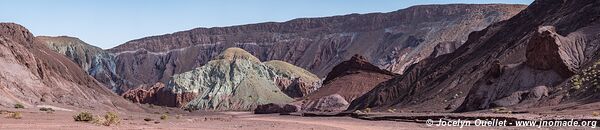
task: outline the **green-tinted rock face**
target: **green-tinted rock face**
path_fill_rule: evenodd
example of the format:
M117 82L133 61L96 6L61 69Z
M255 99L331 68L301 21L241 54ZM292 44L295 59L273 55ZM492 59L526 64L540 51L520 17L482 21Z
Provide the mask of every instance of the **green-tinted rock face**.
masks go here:
M295 77L310 81L318 82L320 79L314 74L306 70L283 61L275 60L271 60L273 61L268 61L263 63L266 65L277 73L278 75L286 77Z
M172 80L168 86L174 93L193 92L199 95L187 104L186 107L196 109L221 110L250 110L261 104L274 103L285 103L293 101L275 85L274 79L279 76L274 71L244 50L237 48L229 48L216 59L203 66L187 72L173 76Z
M114 92L118 93L122 93L124 91L120 86L125 83L120 76L116 73L116 65L114 61L115 57L102 49L88 44L78 38L65 36L54 37L44 36L39 36L35 38L43 43L49 48L54 51L64 55L71 60L76 63L90 75L105 85Z
M321 87L321 80L315 75L306 70L283 61L274 60L270 61L264 62L264 64L276 73L275 82L276 84L284 93L293 98L298 98L306 96L306 95L315 91Z

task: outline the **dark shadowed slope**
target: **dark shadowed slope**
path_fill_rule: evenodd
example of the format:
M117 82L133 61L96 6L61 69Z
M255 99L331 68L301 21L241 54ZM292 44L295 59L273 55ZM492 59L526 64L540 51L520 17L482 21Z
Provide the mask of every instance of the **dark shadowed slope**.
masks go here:
M582 66L589 66L598 60L599 31L600 1L594 0L536 0L533 4L511 19L494 24L481 31L471 33L467 42L453 53L425 60L411 67L403 76L399 76L381 84L368 93L351 103L350 110L369 108L377 108L382 109L393 107L422 112L429 111L460 111L458 112L486 109L494 107L531 108L579 102L574 99L566 100L569 94L560 91L576 91L571 89L568 79L581 71Z
M323 97L334 94L338 94L343 97L349 102L369 91L373 88L378 84L384 81L391 79L395 74L386 70L383 70L369 63L363 56L356 55L349 59L335 66L324 81L323 87L319 88L316 92L311 94L306 97L306 99L314 100Z

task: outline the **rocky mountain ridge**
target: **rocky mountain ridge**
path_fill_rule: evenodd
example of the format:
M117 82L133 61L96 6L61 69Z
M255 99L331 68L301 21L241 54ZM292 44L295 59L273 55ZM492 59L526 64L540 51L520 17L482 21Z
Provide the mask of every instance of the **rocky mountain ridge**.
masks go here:
M320 87L320 79L315 75L303 69L281 61L274 61L262 62L258 59L242 49L238 48L228 48L218 56L205 65L197 68L191 71L175 75L166 86L159 83L150 87L133 89L127 92L122 96L135 102L178 107L183 107L189 109L216 110L251 110L260 105L271 103L287 103L292 101L292 97L301 97L310 93Z
M111 54L107 52L100 48L90 45L79 39L74 37L64 36L51 37L47 36L37 36L36 38L44 43L49 48L54 51L64 55L71 60L76 63L90 75L105 85L114 92L119 94L128 88L121 88L126 85L126 80L123 80L116 72L116 68L115 57Z
M511 17L526 6L522 5L487 4L482 5L451 4L453 5L430 5L416 6L388 13L355 14L320 18L302 18L279 23L271 22L228 27L200 28L159 36L154 36L133 40L108 50L115 56L116 72L123 81L121 85L117 85L125 91L145 84L150 85L160 82L167 83L171 76L192 70L205 64L227 48L232 47L238 47L248 51L262 61L279 60L287 62L313 72L320 77L324 77L334 66L351 57L355 54L363 55L378 67L398 73L403 73L408 66L432 55L438 56L451 52L465 41L470 32L479 30L491 24Z
M20 25L12 23L0 23L0 67L0 105L7 107L11 107L15 104L22 104L26 107L34 107L38 105L49 105L70 106L76 108L114 110L119 110L142 111L139 107L121 98L104 87L103 85L87 74L76 64L62 55L55 52L49 49L38 39L24 27Z
M583 66L592 66L598 59L598 30L600 11L596 10L600 5L600 1L590 0L536 0L529 7L510 19L492 25L481 31L477 31L470 34L467 42L452 53L424 60L410 68L404 75L396 77L379 85L370 92L352 102L349 110L358 110L366 108L386 109L391 108L399 108L406 111L423 112L463 112L490 109L494 107L507 107L516 111L531 111L542 108L537 112L569 108L574 108L595 102L592 98L597 94L586 93L578 90L574 86L587 86L580 81L588 81L575 74L581 73ZM560 106L565 104L570 106Z

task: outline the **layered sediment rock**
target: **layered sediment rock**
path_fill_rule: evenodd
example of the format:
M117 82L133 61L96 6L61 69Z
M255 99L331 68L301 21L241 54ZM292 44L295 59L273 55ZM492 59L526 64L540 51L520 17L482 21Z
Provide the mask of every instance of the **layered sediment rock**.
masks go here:
M313 74L303 69L281 61L271 61L263 63L258 59L242 49L238 48L229 48L223 52L213 60L206 64L191 71L175 75L165 88L160 85L148 88L135 89L126 92L123 96L136 102L149 103L160 105L183 107L190 109L231 110L252 110L259 105L271 103L281 104L293 101L288 95L293 96L302 96L308 94L318 87L320 80ZM282 80L293 81L289 83L281 83Z
M386 70L381 69L376 66L371 64L363 56L355 55L352 58L337 65L333 69L328 75L324 82L323 86L315 92L303 98L302 103L302 108L306 111L338 111L346 109L351 101L368 92L380 83L392 78L395 74ZM339 105L345 103L345 105Z
M229 48L216 58L205 65L188 72L173 76L173 80L169 85L169 89L175 93L180 93L189 92L198 94L197 98L193 100L186 105L187 108L196 109L238 110L253 110L257 105L271 103L286 103L293 100L286 95L275 85L273 81L275 73L253 56L247 52L239 48Z
M89 76L76 64L62 55L55 52L47 48L42 42L38 40L25 28L19 25L10 23L0 23L0 67L0 98L0 105L5 106L12 107L13 104L20 103L28 107L32 107L36 105L51 104L58 104L74 106L78 108L112 110L123 110L142 111L139 107L126 101L113 93L93 78Z
M116 71L115 57L111 54L105 51L100 48L90 45L79 39L74 37L63 36L55 37L43 36L39 36L35 38L43 42L49 48L54 51L64 55L71 60L76 63L90 75L110 89L114 92L121 93L129 88L120 88L122 87L126 87L124 80L120 78Z
M459 112L479 110L491 108L493 102L498 103L513 97L521 98L517 93L531 90L539 86L546 86L550 92L558 92L547 96L542 95L541 99L534 98L534 102L514 101L507 103L509 107L518 107L522 109L535 107L559 105L560 103L579 102L586 98L563 100L569 93L557 93L568 90L568 79L584 65L588 65L598 60L598 21L600 1L590 0L572 0L568 1L536 0L526 9L511 19L494 24L481 31L471 33L466 43L452 53L424 60L413 66L401 76L397 76L390 80L382 83L368 93L353 101L348 110L357 110L367 108L385 109L390 107L419 112Z
M286 62L275 60L264 62L264 64L276 73L275 82L278 87L287 95L293 98L300 98L305 96L315 91L321 87L321 80L317 76L306 70L298 67Z
M480 30L492 23L507 19L514 15L525 7L524 5L512 5L498 4L476 5L455 4L451 5L430 5L416 6L388 13L355 14L318 18L302 18L279 23L263 23L228 27L200 28L165 35L148 37L131 41L108 50L116 56L116 70L120 77L126 79L128 87L123 88L133 88L142 84L154 84L158 82L167 83L173 75L190 71L206 64L224 50L230 47L238 47L248 51L262 61L279 60L287 62L310 71L322 78L338 64L356 54L364 55L370 62L379 67L397 73L403 73L407 67L431 55L437 45L442 44L435 55L439 55L451 52L455 46L459 46L467 40L467 36L470 32ZM280 81L285 84L291 81Z
M556 71L560 74L566 77L572 76L580 67L582 63L586 58L584 53L586 48L584 39L578 34L571 35L571 37L564 37L557 33L553 26L544 26L539 28L538 27L538 31L534 33L529 42L527 46L527 52L526 54L527 60L525 63L529 66L533 68L544 70L549 70L551 69Z

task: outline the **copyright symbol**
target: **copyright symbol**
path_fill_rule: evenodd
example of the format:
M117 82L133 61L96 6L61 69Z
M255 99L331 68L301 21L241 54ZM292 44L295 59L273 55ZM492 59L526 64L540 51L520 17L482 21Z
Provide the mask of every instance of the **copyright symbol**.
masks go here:
M429 119L426 121L426 125L429 126L433 126L434 121L432 119Z

